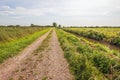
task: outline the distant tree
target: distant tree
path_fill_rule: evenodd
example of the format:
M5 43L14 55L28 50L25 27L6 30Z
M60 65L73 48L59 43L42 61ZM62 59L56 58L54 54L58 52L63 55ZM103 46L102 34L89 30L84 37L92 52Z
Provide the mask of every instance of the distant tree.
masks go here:
M15 27L15 25L9 25L6 27Z
M47 26L43 26L46 27L53 27L50 25L45 25Z
M57 26L60 28L61 28L61 25Z
M57 23L55 22L53 22L53 27L57 27Z
M34 27L34 24L29 25L32 27Z
M20 27L20 25L16 25L16 27Z

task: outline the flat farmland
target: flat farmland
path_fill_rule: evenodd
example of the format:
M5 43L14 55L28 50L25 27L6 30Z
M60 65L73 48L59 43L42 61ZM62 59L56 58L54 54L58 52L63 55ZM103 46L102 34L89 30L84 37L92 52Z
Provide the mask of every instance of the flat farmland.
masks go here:
M57 28L53 27L45 28L47 27L42 28L38 27L26 27L28 28L20 27L1 27L0 30L1 36L0 34L1 39L0 44L0 79L5 80L35 80L33 79L42 80L119 80L120 78L120 58L119 39L120 31L119 33L120 28ZM116 44L113 44L112 40L115 40ZM108 45L105 44L110 44Z

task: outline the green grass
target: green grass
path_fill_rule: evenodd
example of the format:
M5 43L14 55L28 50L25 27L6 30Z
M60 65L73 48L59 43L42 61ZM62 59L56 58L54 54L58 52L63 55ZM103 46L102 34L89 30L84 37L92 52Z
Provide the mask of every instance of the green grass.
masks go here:
M61 30L58 30L57 32L59 39L60 42L63 49L65 53L65 57L66 57L70 65L71 69L72 70L74 75L75 75L76 80L105 80L105 76L106 78L106 79L110 80L111 78L111 80L118 79L120 74L120 67L119 63L120 65L119 59L116 59L116 57L110 55L113 55L114 53L119 54L118 52L112 51L108 48L100 44L94 44L86 40L84 40L73 35L69 33L65 32Z
M48 77L45 77L41 80L48 80Z
M0 44L0 63L1 63L6 59L15 55L16 55L28 45L38 38L39 37L43 35L44 34L50 30L48 29L44 29L46 30L41 30L34 33L30 35L17 39L9 42L3 43Z

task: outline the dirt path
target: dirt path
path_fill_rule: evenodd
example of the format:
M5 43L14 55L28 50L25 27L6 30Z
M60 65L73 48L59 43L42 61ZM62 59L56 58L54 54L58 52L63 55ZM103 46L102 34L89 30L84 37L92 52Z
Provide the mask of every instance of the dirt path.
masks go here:
M10 58L4 62L5 63L0 64L0 80L9 80L8 77L12 75L12 73L18 66L19 65L20 65L22 61L24 61L27 57L29 55L35 50L37 49L40 44L41 46L42 41L46 38L49 33L48 31L47 33L39 38L34 42L26 48L18 55L12 58Z
M24 59L22 58L24 60L19 60L19 64L18 63L11 63L12 65L14 64L14 66L14 68L10 69L12 66L9 67L7 71L4 66L3 70L1 71L6 74L3 74L1 72L0 76L2 74L2 75L1 78L3 80L74 80L72 75L70 74L69 70L69 66L65 58L64 59L64 55L57 38L55 30L54 29L50 36L49 34L49 39L45 42L44 40L43 45L40 46L36 51L31 54L27 55ZM41 47L45 48L41 50ZM7 77L6 77L9 73L10 75ZM7 62L7 66L9 65ZM0 70L2 69L0 66ZM18 66L15 66L15 65L19 65ZM5 62L4 64L6 64ZM6 71L4 71L5 69Z
M69 67L67 62L65 58L64 57L63 51L62 50L58 41L58 39L56 35L56 33L54 30L52 36L49 47L52 49L48 52L49 56L48 59L49 57L48 63L49 67L48 68L47 76L49 80L73 80L73 76L71 75L69 71Z

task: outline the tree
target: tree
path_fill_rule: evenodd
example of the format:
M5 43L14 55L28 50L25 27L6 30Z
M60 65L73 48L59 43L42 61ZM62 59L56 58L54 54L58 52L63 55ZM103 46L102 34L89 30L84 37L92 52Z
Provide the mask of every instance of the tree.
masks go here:
M61 28L61 25L57 26L60 28Z
M15 27L15 25L9 25L6 27Z
M16 27L20 27L20 25L16 25Z
M34 27L34 24L29 25L32 27Z
M55 22L53 22L53 27L57 27L57 23Z

